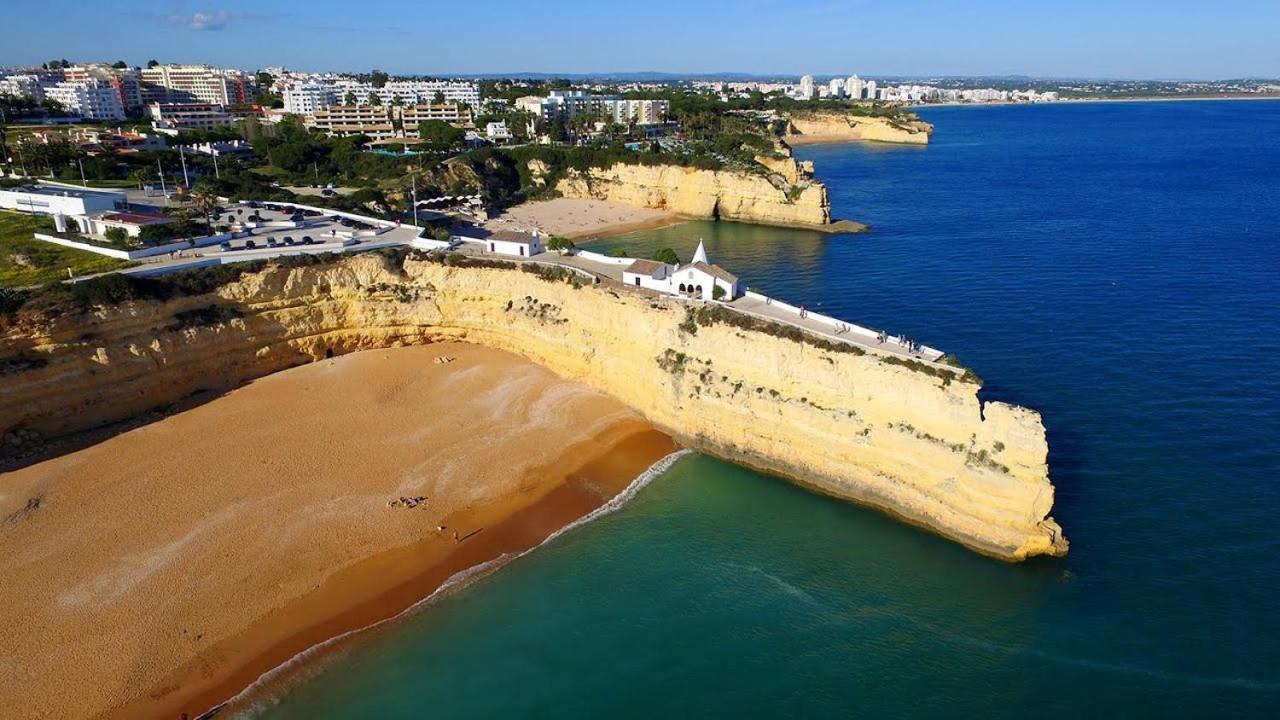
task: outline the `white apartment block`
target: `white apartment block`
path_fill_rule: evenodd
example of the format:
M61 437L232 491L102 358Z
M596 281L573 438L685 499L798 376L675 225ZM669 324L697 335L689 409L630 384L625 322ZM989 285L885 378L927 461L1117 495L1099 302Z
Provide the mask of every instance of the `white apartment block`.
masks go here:
M26 74L17 74L0 77L0 96L30 97L36 102L41 102L44 98L43 88L39 76Z
M70 113L92 120L122 120L126 118L125 108L116 89L109 83L97 79L75 82L63 81L44 89L45 98L59 102Z
M141 79L139 71L131 68L116 68L106 64L94 64L77 65L63 70L65 81L76 82L98 80L113 86L119 96L122 104L126 110L140 109L143 105L141 90Z
M240 71L219 69L208 65L158 65L140 71L143 98L145 102L200 103L227 105L246 103L252 98L248 80Z
M516 109L530 113L543 121L567 120L581 114L587 113L610 117L619 123L624 124L634 121L638 124L657 124L664 121L669 111L669 102L664 100L641 99L637 100L625 100L613 95L590 95L582 91L552 91L547 97L528 96L517 99Z
M325 110L338 103L340 99L332 86L320 83L299 83L285 89L283 93L284 110L289 113L301 115L310 115L320 110Z
M798 93L800 99L810 99L814 97L815 93L815 83L813 75L804 75L800 81Z
M350 80L341 80L332 84L339 104L371 105L371 99L376 96L380 104L389 105L397 103L402 106L432 104L442 95L445 102L454 102L474 108L480 107L481 97L478 85L470 83L447 81L422 81L416 80L390 81L380 88L375 88L371 84Z

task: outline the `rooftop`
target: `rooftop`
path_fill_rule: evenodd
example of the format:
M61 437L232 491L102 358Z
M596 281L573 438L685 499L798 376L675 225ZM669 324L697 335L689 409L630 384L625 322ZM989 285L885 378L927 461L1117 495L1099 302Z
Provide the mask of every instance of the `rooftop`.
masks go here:
M644 275L652 277L665 267L664 263L658 261L643 259L637 259L631 265L626 268L624 272Z
M40 186L29 186L1 189L0 192L8 192L61 197L98 198L109 197L118 199L125 195L121 191L39 185Z

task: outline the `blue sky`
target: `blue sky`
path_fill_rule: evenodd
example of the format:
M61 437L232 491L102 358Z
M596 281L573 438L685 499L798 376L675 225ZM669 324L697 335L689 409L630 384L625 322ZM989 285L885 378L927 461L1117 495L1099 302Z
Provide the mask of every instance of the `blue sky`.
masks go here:
M36 63L55 57L73 60L204 62L248 68L275 65L311 70L366 70L375 67L398 73L569 72L652 71L910 75L944 74L1146 78L1280 77L1280 0L720 0L519 0L436 2L432 0L130 0L109 3L98 0L6 1L0 65Z

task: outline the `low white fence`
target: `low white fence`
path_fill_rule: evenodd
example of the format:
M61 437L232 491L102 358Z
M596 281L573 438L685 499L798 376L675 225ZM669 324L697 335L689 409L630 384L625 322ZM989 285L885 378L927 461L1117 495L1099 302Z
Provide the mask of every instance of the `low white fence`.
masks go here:
M160 245L131 250L127 250L105 247L82 241L77 241L43 233L33 233L36 239L66 247L124 260L136 260L180 251L219 243L234 237L232 232L177 241Z
M635 262L635 258L606 256L602 254L588 251L579 250L573 254L581 258L595 262L611 265L628 266Z
M851 339L854 335L862 342L867 344L878 343L880 334L873 330L805 309L801 316L801 308L756 292L748 291L743 295L751 299L763 302L771 307L795 314L797 319L812 321L831 328L827 334L836 339ZM927 360L937 360L945 353L935 348L921 345L919 353ZM766 319L788 322L784 319L753 313L746 309L729 306L734 309ZM906 351L906 344L899 342L889 335L884 344L897 346ZM805 330L814 330L796 323L788 323Z

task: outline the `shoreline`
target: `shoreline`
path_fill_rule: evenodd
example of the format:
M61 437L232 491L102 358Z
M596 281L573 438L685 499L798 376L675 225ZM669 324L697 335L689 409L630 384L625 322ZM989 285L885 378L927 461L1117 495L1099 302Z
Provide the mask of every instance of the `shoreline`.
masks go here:
M1063 99L1052 102L1041 102L1037 103L1008 101L976 102L954 102L914 104L902 106L910 110L917 110L946 107L997 107L1020 106L1046 106L1109 103L1183 102L1246 101L1280 101L1280 95L1261 96L1255 95L1245 95L1233 96L1229 95L1217 96L1201 96L1170 97L1160 96L1145 96L1135 97Z
M122 433L96 445L13 470L6 505L40 497L36 509L6 527L1 593L10 621L0 632L1 660L23 670L0 682L0 700L37 716L194 717L230 699L307 649L404 613L462 571L525 551L615 499L648 468L677 449L673 440L615 401L517 356L476 345L444 343L345 355L267 375L193 409ZM387 507L398 494L428 496L422 508ZM506 427L520 430L479 444L458 440ZM268 411L291 397L297 399L288 416ZM293 438L253 448L257 439ZM94 479L73 469L99 467ZM86 526L99 539L86 549ZM191 454L211 460L192 466ZM331 412L338 397L346 413Z

